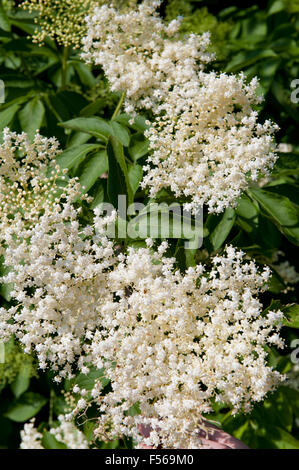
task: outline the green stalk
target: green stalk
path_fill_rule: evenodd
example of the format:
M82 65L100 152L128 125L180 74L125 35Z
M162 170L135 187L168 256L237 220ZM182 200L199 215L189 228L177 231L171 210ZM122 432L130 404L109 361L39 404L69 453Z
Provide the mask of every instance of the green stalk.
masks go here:
M50 392L49 409L49 421L50 427L53 423L53 411L54 405L55 393L53 389L51 389Z
M69 47L65 46L63 49L62 62L62 71L61 84L61 88L63 91L66 87L67 77L67 64L69 53Z
M120 111L124 101L125 96L125 92L123 92L120 99L114 112L112 116L111 120L115 119L118 115Z

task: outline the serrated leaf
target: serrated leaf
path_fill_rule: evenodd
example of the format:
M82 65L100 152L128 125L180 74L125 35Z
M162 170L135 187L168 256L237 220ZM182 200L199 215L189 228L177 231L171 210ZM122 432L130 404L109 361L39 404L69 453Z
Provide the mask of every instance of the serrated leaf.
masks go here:
M96 137L101 140L106 141L109 136L113 134L113 131L109 123L103 119L99 117L80 117L58 124L65 128L73 130L87 133Z
M271 217L281 231L295 244L299 245L299 214L296 208L287 197L261 189L251 189L250 194L258 201L261 206Z
M130 165L128 171L130 184L133 192L135 194L138 188L143 176L143 171L141 166L139 165Z
M128 232L132 238L146 238L150 237L157 238L179 238L191 240L191 241L203 237L203 228L197 223L196 227L191 217L187 217L186 214L182 214L180 206L178 204L174 204L171 206L164 204L150 203L135 217L131 219L128 225Z
M126 127L123 126L119 123L115 121L111 121L111 123L110 123L113 130L113 135L120 141L123 146L128 147L130 142L130 135Z
M209 236L210 240L215 251L217 251L222 245L226 239L230 232L234 224L235 218L235 211L231 208L227 208L224 213L220 221L216 226Z
M88 153L99 148L98 144L82 144L82 145L71 147L67 149L63 152L56 158L57 162L62 169L66 168L70 169L74 166L82 162Z
M80 132L76 132L71 134L67 147L69 148L72 147L76 147L83 144L87 143L92 137L88 134Z
M127 205L130 205L133 201L133 192L130 184L127 166L125 159L123 148L120 142L114 137L110 137L108 141L107 150L109 167L108 176L108 182L107 186L108 194L110 201L116 209L118 206L118 195L127 195Z
M106 151L102 151L96 153L85 160L79 167L78 172L80 172L79 181L83 189L84 186L84 192L87 192L94 184L100 176L104 173L108 171L108 159Z

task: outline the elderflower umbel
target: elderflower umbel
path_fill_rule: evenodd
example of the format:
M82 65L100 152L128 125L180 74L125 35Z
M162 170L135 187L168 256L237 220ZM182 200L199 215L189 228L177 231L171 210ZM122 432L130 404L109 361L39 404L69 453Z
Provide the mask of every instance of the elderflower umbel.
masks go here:
M178 36L180 20L174 20L168 25L164 24L155 11L161 2L146 0L130 13L122 13L106 5L96 9L87 19L88 32L84 40L84 57L86 61L101 65L114 91L126 92L125 107L126 112L135 114L137 109L150 109L153 114L151 126L146 133L152 152L144 169L146 173L141 185L150 189L150 196L154 197L161 188L170 188L177 197L183 196L189 200L185 207L195 213L204 203L210 212L222 212L226 207L234 205L243 190L247 188L250 180L254 181L271 169L276 160L273 141L273 133L278 128L269 121L259 125L257 112L252 108L261 101L256 95L257 85L256 78L247 85L243 74L237 76L205 71L203 66L213 58L205 51L209 41L209 34L199 36L192 34L181 41Z
M106 270L113 264L113 244L103 233L106 220L99 216L95 217L92 232L86 237L78 222L78 211L69 204L53 206L53 214L43 214L34 227L24 229L20 226L17 238L9 239L5 254L5 264L12 267L11 271L0 280L5 283L13 283L14 289L10 294L17 303L7 310L1 307L0 335L7 338L13 333L25 347L25 353L35 349L41 369L50 363L53 370L57 371L56 381L60 377L71 376L73 363L78 362L78 368L85 364L79 360L86 346L82 340L89 331L101 326L103 305L111 300L112 295ZM6 322L10 318L14 322Z
M131 435L137 440L156 447L159 443L165 448L200 447L199 432L203 425L200 416L210 411L212 400L230 405L234 413L242 410L248 413L252 403L262 400L281 378L280 374L267 365L267 354L265 348L267 344L283 347L283 343L278 334L282 318L282 312L268 312L262 315L262 306L257 297L271 273L267 267L260 273L253 261L245 261L243 253L229 246L224 255L215 257L209 270L203 265L190 268L183 274L174 268L174 259L164 257L165 246L159 251L130 248L127 256L121 258L110 275L109 287L120 300L106 305L101 328L96 331L89 349L90 360L99 367L105 367L105 374L111 381L112 391L97 399L100 411L99 424L96 432L99 439L108 440L118 435ZM149 425L153 431L146 440L139 433L139 425ZM136 416L130 411L138 403L141 414Z
M42 214L51 214L59 202L67 198L70 202L75 200L80 195L81 189L75 179L68 180L56 162L56 158L59 154L58 141L54 138L46 138L37 133L31 143L25 133L18 134L5 128L3 132L3 142L0 146L0 250L3 255L3 243L8 243L21 228L33 228Z
M0 283L13 284L13 290L9 293L14 301L11 308L0 308L0 336L2 340L8 340L12 333L23 345L26 353L36 350L39 366L44 369L49 362L57 373L56 381L72 373L72 364L78 360L79 367L85 367L79 360L85 345L81 339L101 323L101 302L110 298L106 271L113 263L113 244L105 235L105 227L116 215L103 218L97 210L91 227L81 227L79 220L80 208L76 209L72 204L81 192L80 186L74 179L65 181L54 158L58 153L57 141L36 135L32 144L28 142L26 134L17 135L6 129L0 151L1 166L0 173L0 238L4 264L8 272L0 278ZM61 176L63 185L57 182Z
M197 76L196 64L201 63L200 68L207 62L211 61L211 56L204 51L209 43L209 34L207 33L201 36L191 35L183 41L178 40L178 33L181 21L177 19L166 25L155 11L160 4L160 0L146 0L136 8L129 11L122 12L108 5L95 8L93 13L86 18L87 24L87 36L83 39L84 51L82 56L85 60L102 66L111 86L112 91L126 91L125 110L132 113L136 108L153 108L163 101L174 84L178 81L185 83Z

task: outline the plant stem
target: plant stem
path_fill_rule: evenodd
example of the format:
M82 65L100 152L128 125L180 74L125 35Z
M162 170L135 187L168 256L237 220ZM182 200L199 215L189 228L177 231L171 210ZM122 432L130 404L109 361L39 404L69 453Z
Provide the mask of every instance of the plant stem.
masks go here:
M61 88L63 91L66 87L67 77L67 63L69 52L69 47L65 46L64 46L63 50L62 61L62 69L61 84Z
M117 117L123 104L125 96L125 92L123 92L120 99L114 112L111 119L112 120Z
M50 392L49 413L49 424L52 425L53 423L53 408L55 396L55 393L53 389L51 389Z

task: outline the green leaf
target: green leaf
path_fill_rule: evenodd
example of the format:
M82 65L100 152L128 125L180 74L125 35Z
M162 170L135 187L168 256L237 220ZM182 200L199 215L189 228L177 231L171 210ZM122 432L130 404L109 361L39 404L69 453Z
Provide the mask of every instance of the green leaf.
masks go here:
M46 449L66 449L68 448L67 445L57 440L55 436L51 433L47 431L46 430L43 434L42 441L41 439L42 446Z
M2 132L4 128L10 124L16 113L19 109L19 104L15 104L11 106L0 112L0 132Z
M84 389L88 391L92 390L94 386L97 379L100 379L103 386L105 386L109 383L109 379L107 379L104 375L104 369L97 369L96 367L92 366L88 368L90 369L90 370L88 374L86 374L80 373L75 380L75 383L82 389Z
M24 362L21 367L16 378L12 384L11 385L11 389L15 397L18 398L28 389L30 382L32 368L32 364L29 362Z
M139 165L131 165L128 171L130 184L133 192L133 194L135 194L138 188L143 176L143 171L141 166Z
M130 142L129 150L129 154L131 158L135 161L136 161L145 155L149 152L149 144L148 140L146 140L143 134L143 133L138 132L133 135Z
M59 155L56 160L59 165L62 169L66 168L70 169L77 164L81 163L88 153L94 150L99 149L99 144L83 144L76 147L71 147L66 150Z
M144 131L148 129L149 127L146 123L146 119L142 116L136 116L132 124L130 124L131 119L132 121L132 116L131 116L127 114L123 113L114 118L114 120L135 130L144 133Z
M254 235L255 239L259 241L259 244L267 249L271 250L276 249L280 246L282 238L281 232L273 222L273 220L262 215L259 216L257 230Z
M286 4L284 0L276 0L273 2L271 2L271 5L268 10L268 14L269 16L277 13L281 11L285 10L286 6Z
M67 129L84 132L92 135L98 138L103 141L106 141L109 136L113 134L113 131L109 123L99 117L80 117L58 124Z
M84 144L90 140L93 137L88 134L80 132L76 132L72 133L69 139L67 147L69 148L72 147L76 147L80 145Z
M100 449L118 449L120 446L120 441L116 439L111 441L101 443Z
M293 184L277 184L279 185L275 185L267 186L267 191L282 195L287 197L290 201L298 206L299 206L299 188L297 185Z
M30 35L33 35L35 31L36 27L35 25L24 21L19 21L12 18L14 17L11 17L10 20L11 24L19 28L24 31Z
M237 54L229 64L226 68L226 72L235 72L243 69L256 62L266 58L272 57L277 58L277 54L273 50L269 49L256 49L251 51L243 51Z
M250 194L254 199L258 201L261 206L271 217L278 227L280 231L286 235L294 244L299 245L299 215L296 208L287 197L261 189L250 189Z
M273 429L269 429L269 433L266 438L272 441L276 448L281 449L299 449L299 441L288 432L281 428L282 427L274 426Z
M96 422L92 421L88 421L86 420L83 424L83 432L87 440L90 442L94 441L94 431L96 427Z
M278 426L288 431L291 431L293 422L293 411L290 403L287 396L284 392L284 388L280 387L275 393L271 395L265 400L263 404L258 405L254 413L254 417L267 428L271 429L272 426ZM267 429L266 434L269 433Z
M279 153L279 158L276 163L275 168L279 173L280 174L284 174L284 172L282 173L282 170L291 170L290 173L292 175L297 171L298 173L299 169L299 156L298 154L288 153Z
M286 286L285 285L279 275L275 272L273 272L270 278L268 284L267 282L268 287L268 291L274 293L278 294L285 289Z
M257 93L265 95L267 94L272 84L279 66L280 66L281 62L280 58L276 57L277 58L269 58L259 62L246 70L246 74L249 79L251 79L255 76L259 77L260 81L259 85L257 89Z
M93 116L98 113L98 111L102 109L105 106L104 99L101 97L89 104L80 111L80 116L84 117L88 117Z
M30 392L26 392L17 400L12 403L8 410L4 415L5 416L13 421L18 422L24 422L30 419L36 415L45 405L48 400L44 397L38 393Z
M140 238L144 239L149 237L158 238L170 238L187 239L194 242L199 238L203 238L203 230L201 226L195 226L194 221L181 213L180 206L176 203L170 206L166 204L149 203L135 218L131 219L128 225L128 232L131 237Z
M281 309L287 318L283 320L283 325L286 326L293 328L299 329L299 305L295 304L291 304Z
M130 142L130 135L126 127L122 126L122 125L115 121L111 121L111 123L110 123L113 130L113 135L120 141L123 146L128 147Z
M92 203L91 201L90 208L92 209L96 208L96 207L104 202L105 196L105 192L103 182L103 180L100 180L96 182L92 188L90 194L93 198Z
M130 407L127 413L127 415L133 417L137 415L139 415L141 414L140 405L138 402L136 403Z
M226 239L230 232L234 224L235 218L236 217L234 209L230 208L227 208L224 213L221 220L214 229L211 233L209 237L212 244L214 250L217 251L222 245Z
M29 138L33 138L34 134L41 128L45 113L45 108L41 100L37 97L32 100L28 102L25 106L18 114L22 130L27 133Z
M11 29L11 27L9 19L1 3L0 5L0 28L4 30L5 31L9 32Z
M239 200L238 205L235 210L236 214L238 217L238 222L242 229L248 232L251 232L257 227L258 221L259 210L257 206L250 199L247 195L243 194Z
M96 80L90 69L85 63L77 61L70 61L69 63L73 65L77 73L82 84L90 88L95 86L96 82Z
M80 166L77 173L80 173L79 181L82 187L84 187L84 193L88 191L102 174L108 171L108 160L106 151L102 151L96 153L85 160Z
M127 195L127 205L130 205L133 201L133 192L130 184L128 172L124 154L123 147L119 141L119 140L114 137L110 137L108 141L107 150L109 166L108 179L108 183L107 188L110 201L116 209L118 206L118 195Z

